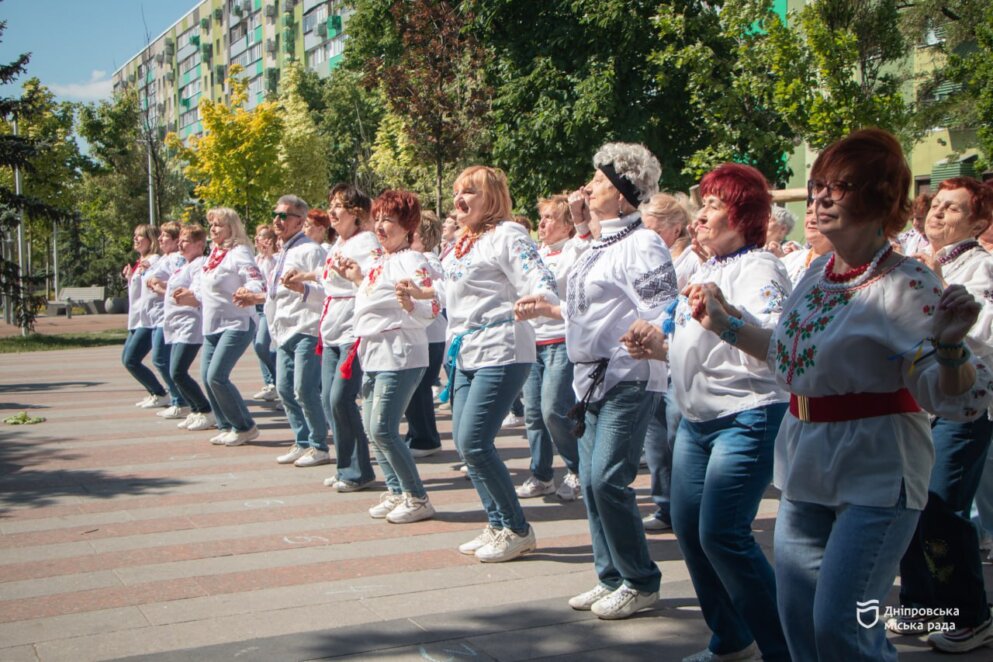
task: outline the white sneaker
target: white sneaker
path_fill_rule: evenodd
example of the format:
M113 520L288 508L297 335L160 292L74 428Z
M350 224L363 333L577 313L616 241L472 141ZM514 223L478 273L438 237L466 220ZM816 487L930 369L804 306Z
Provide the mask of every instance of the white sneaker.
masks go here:
M569 471L563 480L555 494L563 501L575 501L580 497L581 489L578 475Z
M522 425L524 421L523 417L516 416L512 413L509 413L502 422L501 427L505 428L510 427L516 427Z
M330 464L330 459L329 452L320 450L313 448L309 448L302 457L293 462L294 466L304 468L326 464Z
M442 390L442 387L438 386L432 386L432 392L434 401L435 400L437 400Z
M189 413L185 419L177 424L177 428L182 429L188 429L188 426L195 421L196 421L199 414L195 413Z
M174 405L162 411L156 413L156 415L165 419L179 419L188 417L190 415L191 411L189 407L182 407Z
M682 662L742 662L762 659L757 646L754 642L746 648L736 652L724 654L716 654L709 650L709 648L687 657L683 658Z
M216 445L224 445L225 441L233 430L221 430L219 434L214 436L210 439L210 443Z
M144 408L151 398L156 397L150 394L147 395L139 401L134 404L135 407Z
M672 531L672 525L670 523L658 518L654 515L649 515L642 520L644 530L647 532L655 532Z
M542 481L533 476L531 476L520 486L515 490L518 497L523 498L534 498L552 494L556 492L554 481Z
M357 482L345 479L337 478L336 482L333 484L333 488L340 493L347 493L359 491L366 489L376 481L373 479L366 482Z
M135 406L145 409L148 409L162 407L166 407L170 406L171 401L168 395L157 396L153 395L149 395L145 400Z
M395 494L386 490L380 497L380 502L367 510L371 518L378 519L385 519L389 513L403 502L404 498L404 494ZM330 479L332 482L325 481L325 485L332 486L338 479L336 475Z
M533 528L529 526L527 534L523 536L518 535L508 528L498 531L493 540L475 551L476 558L482 562L503 562L512 560L526 553L536 550L536 540Z
M591 611L601 619L606 620L614 620L628 618L638 611L653 606L658 600L659 596L658 592L642 592L628 586L622 585L610 594L594 603L591 607Z
M294 464L299 459L305 455L308 449L304 447L294 444L290 451L276 458L277 463L282 464Z
M400 504L395 507L386 517L388 522L398 524L411 523L427 519L431 517L435 514L435 510L429 501L428 496L420 497L415 497L409 493L405 493Z
M501 530L488 525L484 529L482 533L471 540L458 546L458 551L463 554L470 555L475 555L476 551L494 541Z
M257 427L253 425L250 429L242 432L232 431L230 432L228 437L224 440L224 445L230 447L242 445L259 437L260 433Z
M993 642L993 615L983 623L974 627L960 628L955 630L934 632L929 635L927 640L929 644L939 651L949 653L961 653L968 652L987 645Z
M274 401L279 397L274 384L266 384L261 391L258 392L253 395L253 399L258 400L263 400L269 402Z
M608 587L601 584L598 584L592 589L569 599L568 604L572 609L580 611L589 611L593 604L613 593L614 589Z
M188 424L187 425L186 429L192 431L201 431L216 428L216 418L212 412L194 414L197 418Z

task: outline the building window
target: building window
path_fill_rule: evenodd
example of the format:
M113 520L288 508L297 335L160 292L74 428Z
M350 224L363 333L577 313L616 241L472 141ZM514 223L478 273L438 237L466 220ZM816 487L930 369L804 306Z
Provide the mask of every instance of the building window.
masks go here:
M342 54L344 50L345 35L339 35L332 40L327 44L328 52L328 57L329 59Z
M327 61L327 49L322 45L310 51L306 54L306 63L309 68L314 69L320 65Z
M253 99L264 90L264 85L263 76L258 76L249 82L248 91L249 99Z
M247 28L244 23L240 23L231 30L230 35L230 43L234 43L247 35Z
M326 4L318 6L318 7L304 16L303 25L303 32L306 33L313 31L315 29L316 25L327 20L328 16L328 9Z
M196 51L194 54L184 60L180 64L180 73L185 73L191 70L201 63L201 58L200 51Z
M199 119L199 108L194 108L189 111L185 112L180 115L179 125L184 128L198 121Z
M188 99L201 92L201 79L197 79L186 86L180 91L180 99Z

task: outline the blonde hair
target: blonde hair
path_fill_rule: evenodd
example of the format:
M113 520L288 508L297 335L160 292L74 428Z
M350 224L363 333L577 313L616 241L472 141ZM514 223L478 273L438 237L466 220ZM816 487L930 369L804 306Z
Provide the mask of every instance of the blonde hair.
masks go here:
M418 235L426 251L433 251L441 242L442 224L435 212L428 210L422 210L418 231Z
M225 224L231 231L231 235L228 239L224 241L221 247L227 249L237 246L245 246L252 250L252 243L248 236L244 225L236 211L230 208L224 207L219 207L208 210L206 214L207 221L216 220Z
M174 240L179 238L181 229L181 225L177 222L173 221L169 221L159 225L159 232L166 232Z
M134 228L134 233L139 233L150 242L149 249L146 255L155 254L159 254L158 235L157 227L147 224L139 224Z
M482 223L491 224L504 220L512 220L512 204L507 177L501 169L484 166L472 166L467 168L459 175L454 184L453 188L456 192L468 184L473 186L483 199Z
M679 234L684 234L690 221L690 215L685 206L681 204L677 198L667 193L657 193L641 206L640 210L643 214L647 214L657 217L666 225L679 225L681 230Z
M550 209L555 220L570 227L570 236L574 235L576 231L569 211L568 196L564 194L556 194L546 198L539 198L536 205L540 216L545 209Z

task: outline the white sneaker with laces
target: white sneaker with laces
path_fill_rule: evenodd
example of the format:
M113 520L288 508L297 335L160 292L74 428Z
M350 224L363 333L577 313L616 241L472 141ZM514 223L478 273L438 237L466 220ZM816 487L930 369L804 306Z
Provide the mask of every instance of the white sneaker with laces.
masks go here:
M210 439L210 443L216 445L224 445L225 440L228 436L233 430L224 429L219 431L221 432Z
M384 519L398 506L404 501L404 494L395 494L386 490L380 497L380 502L367 510L371 518L378 519ZM325 485L332 486L338 480L337 476L332 477L330 485L325 480Z
M326 464L330 464L330 459L329 452L320 450L313 448L309 448L304 455L297 459L293 464L297 467L304 468Z
M950 653L965 653L987 645L993 642L993 615L982 624L972 627L960 628L943 632L934 632L929 635L927 640L929 644L939 651Z
M305 455L308 449L304 447L294 444L290 451L276 458L277 463L282 464L292 464Z
M253 395L253 399L258 400L263 400L269 402L274 401L279 397L274 384L266 384L263 389Z
M156 413L156 415L165 419L178 419L185 418L189 415L191 411L189 407L183 407L172 405L164 410Z
M427 496L421 497L416 497L408 493L405 493L400 504L395 507L386 517L387 522L398 524L411 523L431 518L435 514L435 510L431 504Z
M509 413L502 422L501 427L505 428L510 427L516 427L522 425L524 421L523 417L519 417L512 413Z
M199 414L195 413L190 413L184 420L177 423L177 428L182 429L188 429L188 426L195 421L196 421Z
M683 658L682 662L742 662L762 659L757 646L754 642L746 648L736 652L724 654L716 654L709 650L709 648L687 657Z
M156 396L149 394L139 401L135 403L134 407L144 408L149 401Z
M235 431L231 432L224 442L224 445L230 447L242 445L259 437L260 433L257 427L253 425L249 430L239 432Z
M574 501L580 498L581 488L578 475L569 471L563 480L555 494L563 501Z
M138 404L139 407L145 409L164 407L170 406L171 401L168 395L164 395L160 396L150 395L146 400Z
M519 498L534 498L554 494L556 491L554 481L542 481L531 475L522 485L516 488L516 493Z
M672 527L671 523L665 521L653 515L648 515L642 521L644 530L647 532L656 532L671 531Z
M575 596L569 599L568 604L572 609L580 611L589 611L594 604L601 599L613 593L614 589L608 587L601 584L599 584L590 590Z
M460 553L468 555L474 555L477 550L494 541L497 535L500 530L488 525L480 535L458 547Z
M202 413L196 414L196 419L187 425L186 429L192 431L201 431L216 428L216 418L212 412Z
M529 526L528 533L522 536L515 533L509 528L500 530L493 541L476 550L475 555L477 559L484 563L509 561L536 549L536 540L533 528Z
M606 620L614 620L628 618L638 611L653 606L658 600L659 592L642 592L623 584L609 595L599 600L591 606L591 611L601 619Z

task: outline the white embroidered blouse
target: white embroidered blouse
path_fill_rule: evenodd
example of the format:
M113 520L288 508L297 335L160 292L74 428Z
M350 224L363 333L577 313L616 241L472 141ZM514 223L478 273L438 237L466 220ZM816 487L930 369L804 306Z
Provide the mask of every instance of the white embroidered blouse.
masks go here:
M428 270L437 299L443 309L445 305L445 290L444 271L441 262L436 253L428 251L423 253L428 263ZM438 315L426 329L428 343L444 343L447 335L447 318L443 315Z
M202 255L192 261L179 266L168 278L164 300L164 309L163 324L165 341L168 345L181 343L194 345L203 344L202 321L202 314L199 306L189 306L177 304L173 298L174 291L179 288L190 288L195 277L201 270L206 258Z
M321 344L326 347L347 345L353 343L355 338L352 329L355 298L359 285L341 276L331 266L345 258L355 261L359 266L363 275L367 274L372 262L381 252L380 245L373 232L360 231L345 241L339 236L332 248L328 252L318 284L307 284L308 290L316 290L308 296L323 296L323 305L319 328Z
M249 247L242 245L238 245L230 249L216 267L208 271L209 258L195 278L191 290L201 303L203 314L203 332L204 336L218 334L229 330L236 331L247 331L257 316L255 306L241 307L233 303L233 293L243 287L254 293L265 292L265 283Z
M312 241L302 231L287 240L282 251L267 276L267 293L264 306L265 317L275 346L280 347L298 334L317 336L324 299L314 288L305 288L302 293L290 290L276 279L292 270L308 273L318 269L325 259L325 252L321 245Z
M792 393L809 397L861 393L891 393L906 387L925 411L956 420L974 419L988 406L993 392L993 377L982 363L978 361L976 387L957 397L942 396L938 387L939 367L932 356L911 367L919 346L930 351L930 343L924 342L932 333L933 315L943 289L935 274L915 260L906 257L855 287L828 282L824 277L828 255L814 261L785 306L770 343L768 361L781 385ZM832 506L847 504L892 508L905 488L907 508L922 509L927 499L927 490L934 457L928 415L921 411L838 422L804 423L787 412L777 437L774 481L786 498Z
M144 281L145 274L156 265L161 256L157 254L152 254L138 260L148 262L148 268L139 267L133 271L128 281L128 297L129 301L128 316L128 331L138 328L154 328L152 324L142 323L141 314L141 300L146 287Z
M603 382L592 394L590 401L597 402L620 381L646 381L648 390L658 392L665 391L667 374L665 362L632 358L619 340L637 319L656 321L662 317L665 309L677 295L677 278L667 247L656 233L643 227L630 230L641 218L636 214L600 222L600 239L591 243L588 251L580 257L569 277L566 302L561 308L565 322L566 344L569 358L574 364L573 388L578 399L583 399L592 383L592 375L600 360L608 360Z
M542 245L539 249L539 253L543 261L555 278L558 292L566 293L568 279L581 255L590 247L590 240L573 237L560 241L553 245ZM542 317L530 321L534 328L537 343L545 343L565 338L565 324L564 320Z
M750 356L703 328L691 315L686 297L680 296L675 313L675 330L670 342L669 357L675 398L683 415L690 421L703 422L755 408L785 402L788 398L765 362ZM761 249L755 249L726 259L712 258L703 264L690 280L691 284L715 282L729 302L743 312L749 322L765 328L774 328L792 288L786 270L779 259L771 253Z
M457 368L467 370L521 363L533 363L536 359L534 328L526 321L514 321L513 305L521 296L541 293L553 305L559 302L554 278L541 259L534 241L523 226L511 221L503 221L479 237L469 251L460 258L453 249L442 260L446 282L445 292L448 317L448 340L464 333L461 351L457 360Z

